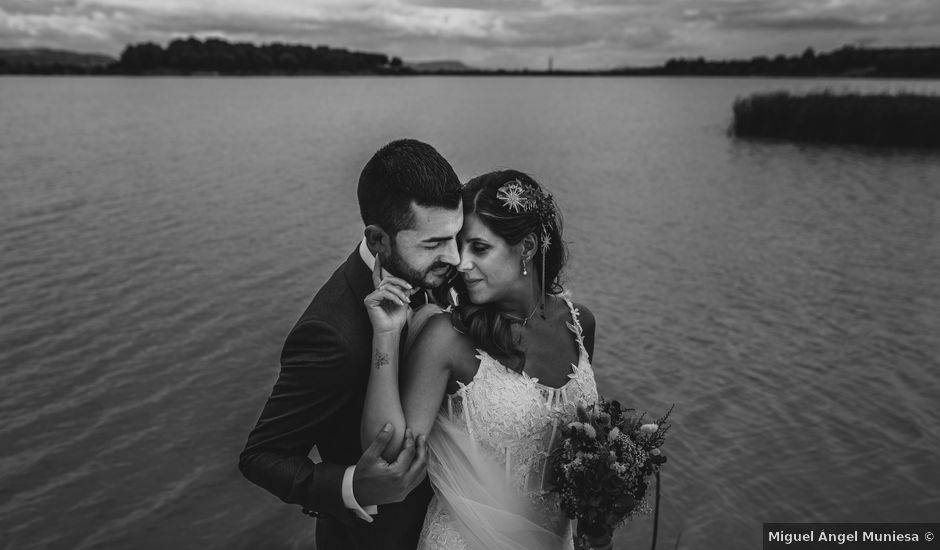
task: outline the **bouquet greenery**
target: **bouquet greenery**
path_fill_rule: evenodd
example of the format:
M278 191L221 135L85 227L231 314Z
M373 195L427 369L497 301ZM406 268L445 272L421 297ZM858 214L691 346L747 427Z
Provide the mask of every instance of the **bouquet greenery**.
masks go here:
M570 519L578 519L578 537L576 541L580 547L608 547L613 530L635 514L650 510L645 499L651 476L658 473L667 458L660 449L670 426L668 418L673 408L656 421L646 421L646 413L635 415L635 409L623 408L619 402L602 399L588 409L578 408L578 420L562 428L562 443L554 452L552 467L554 485L552 490L561 495L561 505Z

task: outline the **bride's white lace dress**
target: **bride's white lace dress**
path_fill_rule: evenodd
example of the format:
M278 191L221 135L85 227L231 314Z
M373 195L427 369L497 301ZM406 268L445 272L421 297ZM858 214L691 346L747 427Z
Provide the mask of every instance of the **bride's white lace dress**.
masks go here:
M590 405L597 401L597 388L583 339L578 313L569 299L564 297L571 312L569 327L580 350L578 364L573 366L568 380L560 389L539 384L538 379L509 370L485 352L479 351L479 368L473 380L445 399L429 441L431 452L428 469L436 493L430 504L419 542L418 550L452 550L475 549L481 545L516 549L538 547L572 548L571 523L560 508L558 495L549 492L550 474L547 457L560 438L560 427L577 419L577 404ZM509 487L531 522L500 510L507 496L492 496ZM446 424L458 439L470 442L450 452L442 452L441 433ZM500 477L488 493L479 498L475 496L486 482L473 477ZM511 532L524 524L539 532L534 537L519 537ZM477 468L481 455L495 466L482 475ZM494 539L492 532L500 528L510 533ZM467 508L452 502L472 500Z

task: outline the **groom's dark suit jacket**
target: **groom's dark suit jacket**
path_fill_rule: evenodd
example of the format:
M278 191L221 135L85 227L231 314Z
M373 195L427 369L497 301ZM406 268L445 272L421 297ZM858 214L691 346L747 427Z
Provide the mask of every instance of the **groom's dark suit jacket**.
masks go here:
M401 503L378 506L379 513L371 524L360 519L343 505L341 490L342 477L347 466L357 463L361 455L359 429L370 368L373 331L363 301L373 289L371 273L360 256L357 248L321 288L288 335L282 352L280 375L240 457L239 466L245 477L288 503L299 504L307 514L318 517L316 540L317 550L366 549L414 550L431 493L427 479ZM307 457L314 445L318 448L322 463L315 464Z

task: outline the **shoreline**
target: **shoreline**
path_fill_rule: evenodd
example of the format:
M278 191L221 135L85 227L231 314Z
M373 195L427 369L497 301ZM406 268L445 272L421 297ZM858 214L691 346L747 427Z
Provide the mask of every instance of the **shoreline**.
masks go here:
M71 72L51 73L0 73L0 77L75 77L88 78L113 77L150 79L165 78L321 78L357 78L370 77L393 78L455 77L544 78L671 78L719 79L828 80L874 81L899 80L922 81L930 82L940 80L940 76L872 75L846 75L842 74L824 75L787 75L765 74L732 75L722 74L674 74L646 73L641 74L612 72L537 72L533 71L507 72L460 72L376 73L316 73L290 74L172 73L139 74L129 73L77 73Z

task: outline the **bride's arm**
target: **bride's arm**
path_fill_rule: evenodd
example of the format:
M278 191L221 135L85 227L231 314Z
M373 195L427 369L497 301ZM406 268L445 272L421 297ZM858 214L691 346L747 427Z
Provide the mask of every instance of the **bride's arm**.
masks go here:
M405 365L399 375L399 332L384 334L376 333L373 339L373 365L367 390L360 435L362 445L366 446L387 422L394 426L394 437L387 445L382 455L385 460L392 461L398 456L404 442L406 427L416 439L429 434L442 403L451 371L452 353L458 346L453 345L459 334L452 329L448 314L439 314L429 319L417 337L405 361Z
M360 443L364 450L387 423L393 427L392 435L381 456L390 463L396 459L406 437L405 420L400 401L398 383L399 349L401 330L407 320L409 307L410 285L398 278L386 278L380 282L375 291L369 294L364 301L373 329L372 356L370 372L360 428Z
M398 390L399 334L380 334L376 333L373 337L373 344L371 370L368 383L360 428L360 442L364 450L387 423L393 427L392 436L381 455L387 462L393 462L400 451L406 435L405 422Z
M452 326L449 314L442 313L433 316L427 321L407 355L404 369L400 376L403 410L407 425L412 431L415 437L427 436L430 432L444 399L447 386L457 363L456 359L467 347L465 340Z
M382 453L382 457L389 462L394 461L409 437L416 438L429 433L443 398L450 372L451 342L458 334L451 328L448 315L440 315L430 318L422 329L418 326L411 327L420 332L408 355L407 364L400 377L399 372L400 359L399 354L401 328L407 317L407 290L394 279L386 279L365 301L373 327L373 343L371 368L360 428L360 440L363 448L367 447L387 423L393 426L393 436Z

